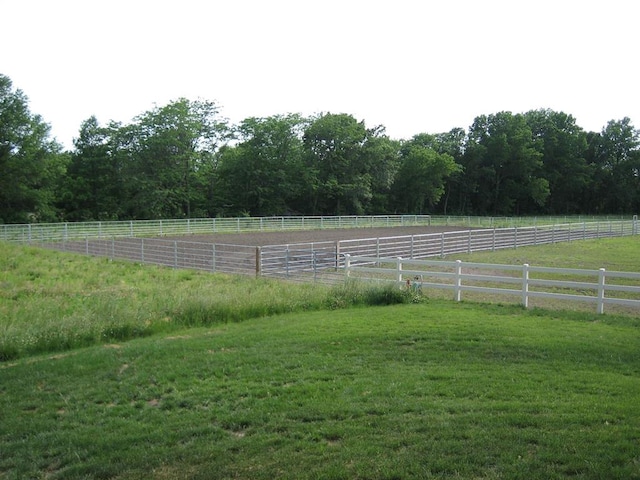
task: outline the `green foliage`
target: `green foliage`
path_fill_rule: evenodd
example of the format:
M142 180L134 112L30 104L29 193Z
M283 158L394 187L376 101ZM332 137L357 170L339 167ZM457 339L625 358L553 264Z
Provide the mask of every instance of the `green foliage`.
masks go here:
M60 145L48 139L50 128L39 115L32 114L29 110L27 98L21 90L13 90L11 80L0 73L0 223L25 223L37 221L56 221L57 212L53 205L61 177L64 175L68 159L66 155L62 154Z
M394 198L397 211L418 214L422 214L430 212L444 194L446 181L450 176L462 171L461 166L456 163L451 155L444 153L438 153L430 147L422 144L420 135L402 146L400 166L393 185Z
M277 215L291 210L295 200L300 196L303 186L302 146L301 133L305 123L304 119L298 115L289 115L264 118L248 118L239 125L237 134L241 141L235 146L224 150L220 159L220 166L217 171L218 185L222 205L221 212L228 215L237 215L241 212L250 212L253 216Z
M476 215L605 214L636 214L640 208L640 134L628 118L610 121L599 133L583 131L570 114L541 109L518 114L506 111L476 117L468 131L458 127L443 133L418 133L409 140L388 138L382 125L371 127L351 115L324 113L306 117L296 114L244 119L237 125L229 125L214 102L181 98L139 114L130 125L113 122L101 127L94 116L82 123L73 151L64 153L56 142L48 139L49 128L38 115L29 113L26 96L19 90L13 91L10 79L0 74L0 222L20 222L186 218L225 216L264 216L294 214L331 215L418 213Z

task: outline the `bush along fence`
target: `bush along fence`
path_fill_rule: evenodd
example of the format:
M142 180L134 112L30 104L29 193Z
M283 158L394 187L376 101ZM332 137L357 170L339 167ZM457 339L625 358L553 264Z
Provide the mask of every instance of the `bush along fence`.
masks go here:
M594 270L537 267L526 264L520 266L514 265L486 264L458 261L407 260L400 258L387 258L346 255L344 271L347 277L356 277L363 280L372 280L394 282L403 287L417 291L430 288L452 291L455 301L461 301L463 292L514 296L519 297L524 307L529 307L530 299L565 300L591 303L596 305L597 313L602 314L605 310L605 305L617 305L640 309L640 273L618 272L609 272L604 269Z

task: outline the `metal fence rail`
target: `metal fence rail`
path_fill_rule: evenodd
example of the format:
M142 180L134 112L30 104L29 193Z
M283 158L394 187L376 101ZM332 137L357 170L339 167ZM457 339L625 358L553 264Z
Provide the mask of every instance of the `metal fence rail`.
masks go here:
M237 233L261 231L313 230L351 228L407 226L457 226L471 228L511 228L527 226L596 223L628 221L630 217L529 217L479 217L457 216L407 215L380 215L376 216L304 216L213 218L126 221L108 221L25 224L0 224L0 240L15 243L23 243L58 241L91 238L108 239L114 237L149 237L181 235L224 233Z
M107 238L86 236L82 239L62 239L58 241L29 241L32 245L115 259L125 259L142 263L149 263L176 268L187 268L207 271L277 277L308 281L336 281L336 274L344 265L345 255L415 259L441 257L465 253L589 239L638 234L638 222L635 218L630 220L573 223L543 226L462 230L453 232L322 242L266 246L262 247L254 246L205 243L166 238L140 237L113 237Z
M632 235L638 235L638 220L624 221L617 221L572 223L556 225L525 227L484 229L393 237L384 237L339 241L339 252L342 257L347 254L380 257L426 258L446 256L480 251L495 250L590 239Z
M150 237L180 235L253 232L260 231L275 231L374 227L387 226L403 226L430 225L430 215L386 215L384 216L303 216L217 218L158 220L89 222L0 225L0 240L15 243L23 243L58 241L91 238L108 239L114 237Z
M253 275L256 271L256 247L250 246L204 243L152 238L114 238L108 239L87 239L79 241L46 242L37 245L42 247L94 256L105 257L112 259L122 259L142 263L152 264L170 267L218 272Z

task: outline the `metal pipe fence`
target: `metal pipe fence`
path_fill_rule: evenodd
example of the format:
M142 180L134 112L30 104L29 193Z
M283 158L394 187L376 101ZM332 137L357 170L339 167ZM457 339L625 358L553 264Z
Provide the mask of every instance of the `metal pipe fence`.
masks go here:
M25 244L90 238L107 239L114 237L149 237L225 233L237 233L269 231L320 230L324 229L408 226L457 226L471 228L510 228L530 226L593 223L627 221L631 217L587 217L583 216L569 217L484 217L417 215L380 215L376 216L302 216L178 219L125 221L70 222L27 224L0 224L0 241Z
M377 257L401 257L409 259L440 257L485 250L491 250L638 234L638 222L635 216L633 220L615 220L508 228L470 229L443 233L382 237L364 239L263 246L232 245L153 237L116 237L104 238L87 235L82 239L61 239L57 241L39 241L31 240L28 244L90 255L155 264L175 268L185 268L217 272L286 278L292 280L333 282L341 278L336 272L343 268L345 255ZM413 221L428 220L414 218Z
M302 216L215 218L123 221L21 224L0 225L0 241L25 244L91 238L103 239L129 237L152 237L214 234L219 233L239 233L277 231L318 230L328 229L430 225L431 219L430 215L383 215L381 216Z

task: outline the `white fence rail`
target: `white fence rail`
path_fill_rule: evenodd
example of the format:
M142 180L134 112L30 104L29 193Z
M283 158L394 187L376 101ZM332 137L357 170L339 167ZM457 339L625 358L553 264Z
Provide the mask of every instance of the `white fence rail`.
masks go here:
M570 269L530 266L526 264L520 266L476 263L457 261L407 260L400 258L388 258L346 255L344 271L347 277L356 277L363 280L389 281L408 288L418 289L429 288L448 290L452 292L456 301L461 301L463 292L519 296L523 306L528 307L530 298L539 298L585 302L596 304L597 313L604 313L605 305L619 305L640 309L640 273L620 272L608 272L604 268L597 270Z

